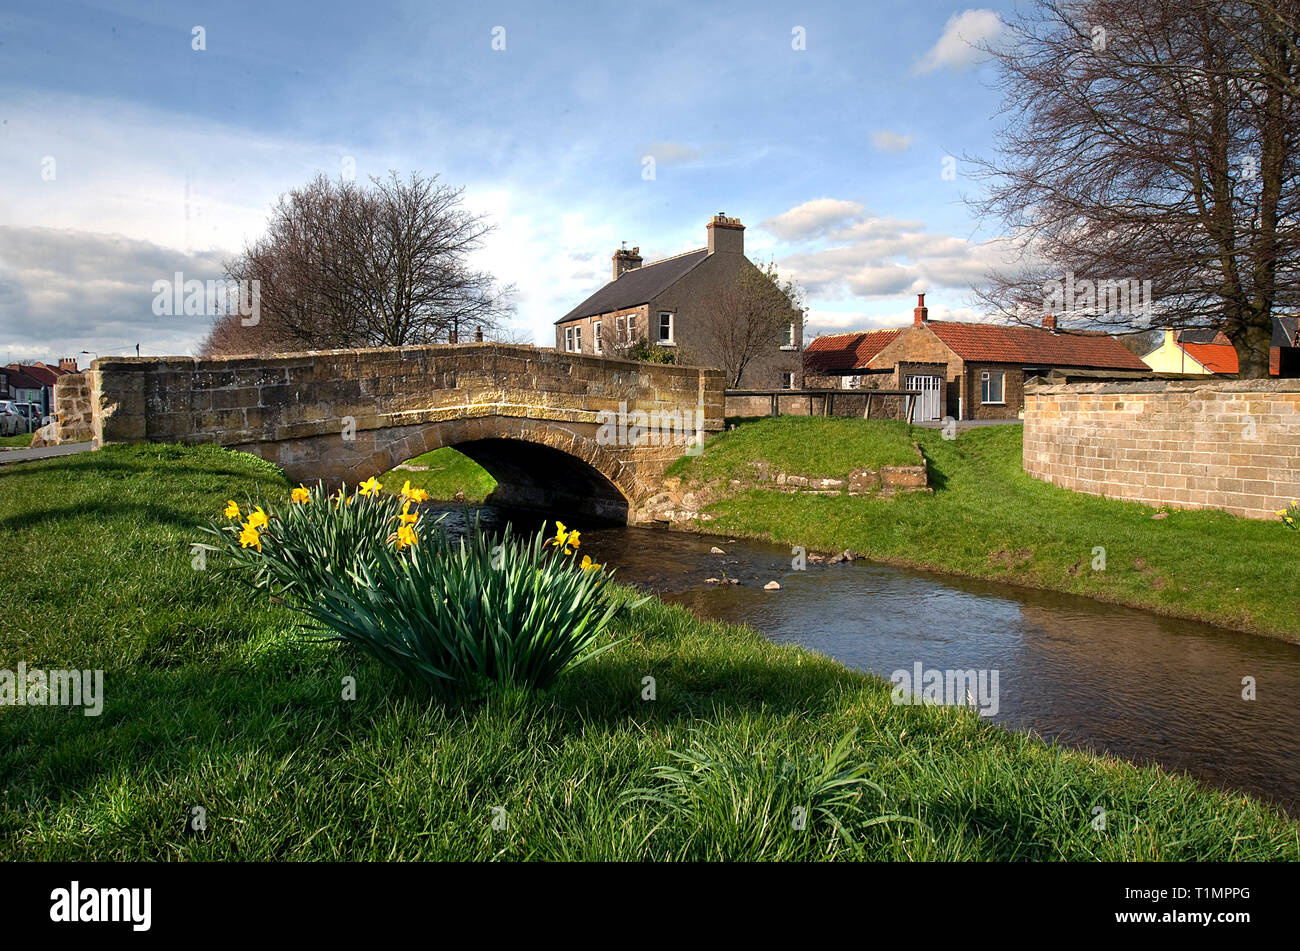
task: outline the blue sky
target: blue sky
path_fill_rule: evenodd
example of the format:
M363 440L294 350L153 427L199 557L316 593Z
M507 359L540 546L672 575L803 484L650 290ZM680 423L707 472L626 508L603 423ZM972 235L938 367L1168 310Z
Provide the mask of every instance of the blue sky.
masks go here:
M927 290L932 316L971 317L968 285L994 259L997 233L974 219L960 198L977 188L959 157L990 152L998 99L968 41L996 37L998 8L936 2L802 3L74 3L7 3L0 28L0 358L48 359L89 352L191 353L207 328L206 318L154 316L152 283L180 271L199 280L221 275L221 261L259 234L275 196L322 171L336 176L350 159L359 177L420 170L466 188L466 203L498 226L475 263L519 287L516 335L551 346L551 322L609 279L609 257L622 241L639 246L647 261L704 245L708 216L720 211L743 219L750 258L773 259L806 287L812 332L894 325L909 318L917 290ZM946 156L957 157L955 179L942 175Z

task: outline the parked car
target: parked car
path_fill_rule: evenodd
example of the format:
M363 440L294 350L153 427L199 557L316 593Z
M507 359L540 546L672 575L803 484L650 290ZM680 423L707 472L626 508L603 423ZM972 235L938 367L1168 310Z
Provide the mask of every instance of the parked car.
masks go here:
M25 432L34 432L42 426L42 416L38 404L32 403L17 403L15 405L17 410L23 417L25 421Z
M17 435L27 432L27 418L18 408L18 404L8 400L1 400L0 405L0 435L7 436Z

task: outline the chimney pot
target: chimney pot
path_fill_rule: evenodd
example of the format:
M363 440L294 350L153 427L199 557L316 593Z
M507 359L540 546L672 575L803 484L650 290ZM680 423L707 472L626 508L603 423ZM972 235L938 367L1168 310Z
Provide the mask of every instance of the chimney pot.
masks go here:
M613 281L618 279L628 271L640 267L643 260L639 253L639 247L635 247L629 251L626 247L627 243L623 242L623 247L616 251L612 257L613 271Z
M925 305L924 300L924 293L919 293L916 307L914 310L914 326L921 326L928 320L928 309Z
M738 218L729 217L723 212L719 212L706 225L708 252L712 254L718 252L744 253L743 225Z
M1049 314L1042 318L1042 326L1046 329L1053 331L1057 331L1057 321L1055 315Z

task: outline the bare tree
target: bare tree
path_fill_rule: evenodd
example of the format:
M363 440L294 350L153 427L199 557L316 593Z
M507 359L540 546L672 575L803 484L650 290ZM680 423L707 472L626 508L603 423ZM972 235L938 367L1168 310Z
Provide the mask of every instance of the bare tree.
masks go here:
M796 338L791 343L796 346L800 343L802 319L802 289L792 280L782 280L772 261L763 268L748 265L732 283L723 289L713 306L706 311L699 325L697 352L681 358L686 362L697 362L722 369L726 375L727 387L739 387L747 368L758 358L787 342L790 326L795 325Z
M462 207L463 190L437 184L437 177L414 174L404 181L394 172L385 179L372 178L368 188L349 181L330 181L322 175L280 197L271 214L267 233L226 265L231 280L260 282L260 313L253 327L237 313L218 319L204 344L205 353L392 346L453 340L480 327L490 332L511 310L512 287L500 288L490 274L473 269L467 261L493 227Z
M1299 120L1296 0L1041 0L1007 23L1008 40L989 50L999 69L1006 121L995 158L974 160L990 191L972 205L1000 219L1010 232L1017 259L976 288L976 297L1023 322L1037 322L1042 311L1065 312L1069 327L1126 332L1172 327L1218 327L1232 340L1243 376L1266 376L1273 312L1300 303L1300 191L1297 187Z

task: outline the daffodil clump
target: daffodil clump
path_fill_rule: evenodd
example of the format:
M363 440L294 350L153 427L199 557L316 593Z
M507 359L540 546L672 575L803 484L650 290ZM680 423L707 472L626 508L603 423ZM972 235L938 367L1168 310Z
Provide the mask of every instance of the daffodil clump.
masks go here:
M1293 530L1300 530L1300 501L1293 500L1288 506L1277 511L1277 514L1287 526Z
M273 588L300 601L309 600L333 578L354 579L358 570L373 565L382 550L400 552L414 548L421 540L420 512L412 507L428 500L427 493L406 483L398 496L387 494L378 480L371 477L350 492L345 484L332 494L320 483L312 487L301 485L291 490L286 506L258 500L241 505L230 499L222 512L224 521L207 529L220 543L206 546L209 550L228 554L233 568L242 569L254 586Z
M365 595L337 580L303 609L320 623L322 636L346 642L438 694L448 695L486 684L544 688L566 670L614 646L607 630L615 616L631 604L605 581L608 574L587 555L576 561L581 535L560 523L553 537L544 530L521 540L508 529L500 536L489 535L476 527L465 537L440 547L420 545L407 554L388 547L365 573Z

